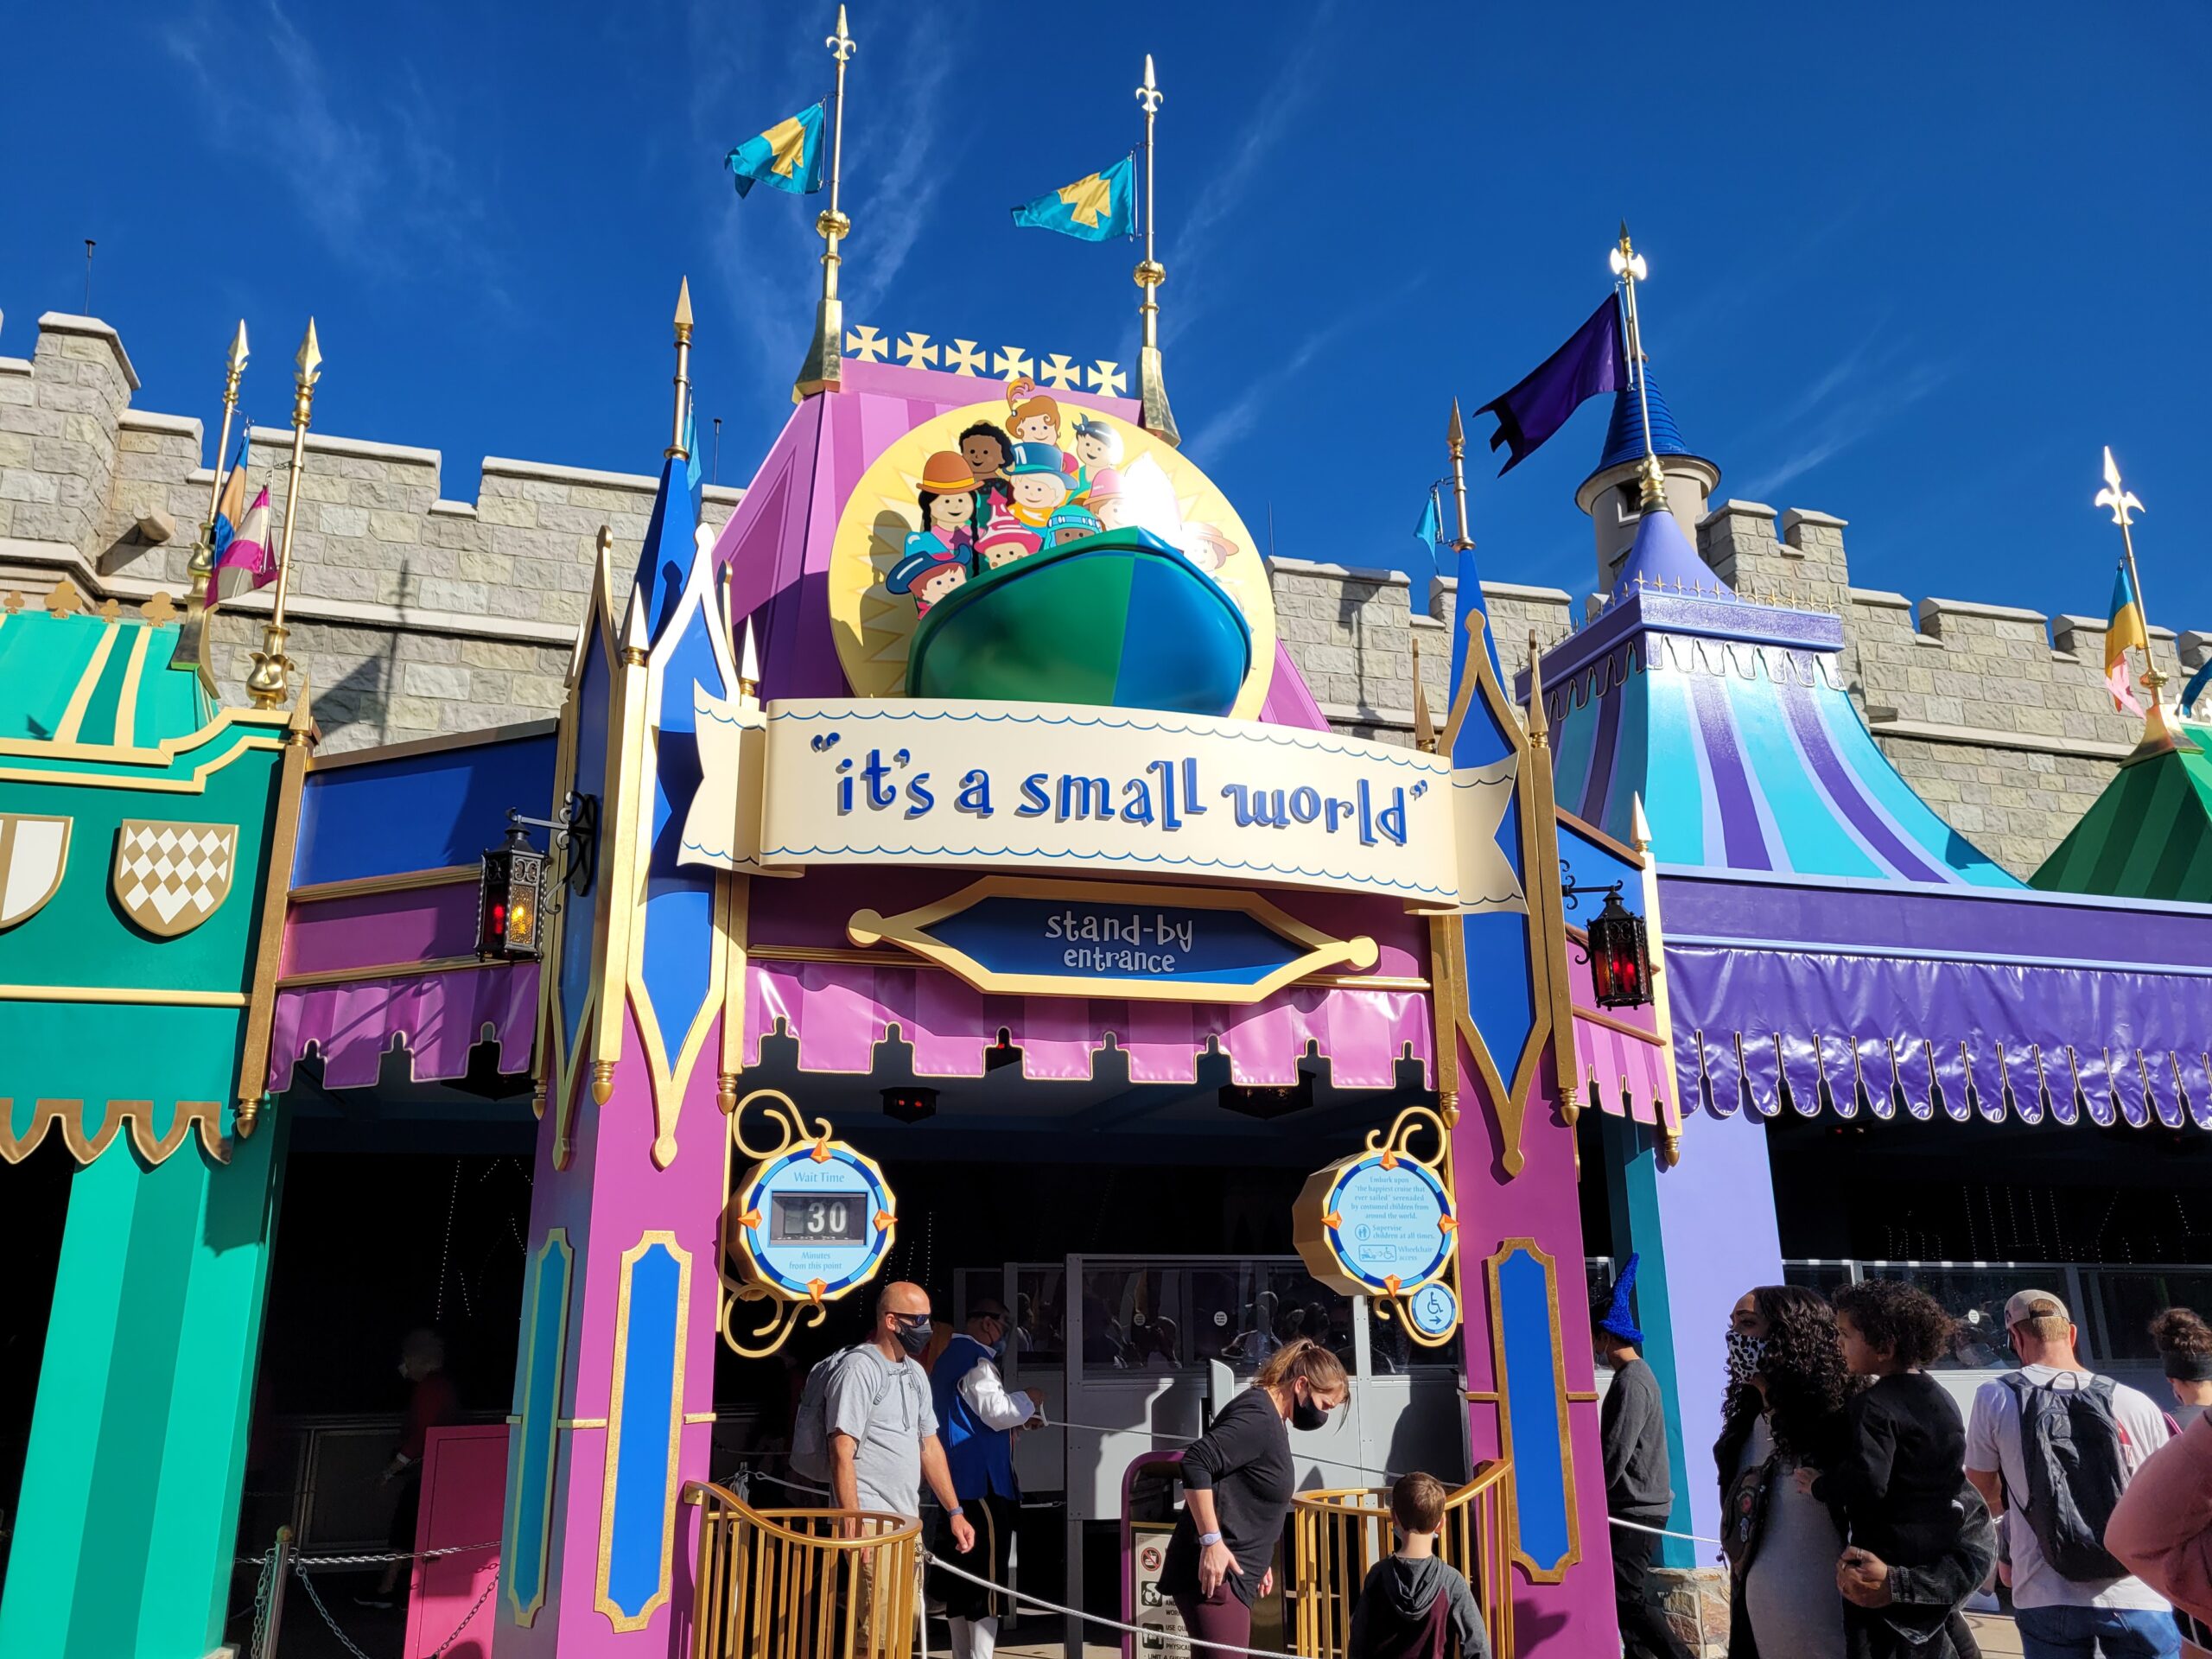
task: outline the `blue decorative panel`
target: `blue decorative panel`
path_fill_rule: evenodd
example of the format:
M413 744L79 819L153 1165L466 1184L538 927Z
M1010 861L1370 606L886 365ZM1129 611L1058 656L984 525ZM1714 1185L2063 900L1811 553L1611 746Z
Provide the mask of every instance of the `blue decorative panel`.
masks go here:
M524 1327L515 1396L517 1422L510 1435L507 1508L502 1548L504 1592L515 1623L528 1625L546 1598L548 1555L573 1255L564 1229L551 1230L531 1263L524 1301Z
M682 1365L687 1332L690 1258L669 1232L652 1232L624 1255L618 1308L600 1546L598 1605L619 1631L642 1628L669 1594L679 1438L683 1418Z
M292 882L302 886L472 864L505 834L508 809L543 816L552 796L556 739L549 733L311 771L303 785L301 823Z
M1555 1581L1580 1556L1554 1263L1529 1239L1512 1239L1489 1262L1495 1368L1503 1439L1513 1461L1516 1553L1533 1580Z

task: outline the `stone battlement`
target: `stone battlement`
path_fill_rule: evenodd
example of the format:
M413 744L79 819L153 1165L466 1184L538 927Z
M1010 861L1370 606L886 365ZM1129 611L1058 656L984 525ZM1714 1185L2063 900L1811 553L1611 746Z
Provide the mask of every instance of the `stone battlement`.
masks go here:
M626 583L651 512L655 476L486 457L471 500L445 496L439 451L309 431L289 599L292 656L310 671L327 752L543 717L556 709L601 525L613 534L618 582ZM1694 527L1699 553L1733 588L1843 618L1845 672L1869 725L1905 777L1957 828L2017 874L2031 872L2088 805L2139 734L2139 721L2113 713L2102 677L2103 620L1940 597L1920 600L1850 585L1841 518L1726 499ZM64 578L93 601L186 593L186 566L212 484L200 420L132 407L140 385L121 339L99 320L48 313L30 358L0 357L0 588L43 592ZM1330 719L1348 732L1409 742L1414 647L1433 718L1442 722L1458 594L1447 578L1419 601L1403 573L1281 558L1272 568L1280 632ZM1486 581L1484 605L1509 678L1527 664L1530 633L1548 650L1603 602L1557 588ZM214 620L214 655L226 697L237 702L269 600L251 593L227 601ZM282 524L290 429L255 428L253 478L269 485L275 524ZM2152 633L2162 668L2180 675L2212 654L2212 628ZM709 487L705 517L719 527L743 497L741 489ZM1510 569L1511 552L1491 547L1485 567Z

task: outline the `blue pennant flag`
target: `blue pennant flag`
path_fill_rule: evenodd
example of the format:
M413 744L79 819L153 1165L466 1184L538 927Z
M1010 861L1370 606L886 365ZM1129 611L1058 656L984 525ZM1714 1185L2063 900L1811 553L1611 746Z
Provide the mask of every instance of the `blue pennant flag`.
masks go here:
M825 176L823 135L826 100L776 124L729 152L725 162L734 175L737 194L745 197L757 182L793 194L810 194L822 189Z
M1433 488L1427 499L1415 532L1420 552L1408 561L1408 574L1414 584L1414 611L1421 615L1429 614L1434 579L1442 574L1441 558L1442 527L1437 494Z
M695 402L687 398L683 441L687 457L686 484L692 499L695 523L701 512L702 470L699 452Z
M1135 225L1134 159L1126 156L1109 168L1011 210L1017 227L1041 228L1096 242L1133 234Z

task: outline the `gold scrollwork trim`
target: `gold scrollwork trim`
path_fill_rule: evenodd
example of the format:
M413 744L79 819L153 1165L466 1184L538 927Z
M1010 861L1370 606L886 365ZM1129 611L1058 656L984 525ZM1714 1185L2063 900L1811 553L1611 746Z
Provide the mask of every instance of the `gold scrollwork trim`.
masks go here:
M1249 1005L1323 969L1344 966L1363 969L1373 966L1380 953L1372 938L1338 940L1298 920L1258 894L1159 885L1070 881L991 874L929 905L887 918L869 908L854 912L846 930L855 944L864 948L886 940L948 970L973 988L990 994L1074 995ZM1153 981L1069 975L1009 974L994 970L929 932L932 925L995 896L1100 904L1151 904L1244 914L1302 948L1302 953L1254 982L1231 983L1202 978Z
M220 1133L221 1104L215 1102L178 1101L167 1134L156 1135L153 1128L153 1101L118 1099L107 1101L105 1118L99 1132L87 1136L84 1125L85 1103L80 1099L40 1099L35 1102L29 1128L19 1139L12 1130L14 1100L0 1096L0 1161L16 1165L38 1148L50 1130L58 1131L73 1157L81 1166L100 1157L127 1127L132 1147L147 1163L159 1166L180 1148L195 1129L208 1157L219 1163L228 1161L229 1149Z

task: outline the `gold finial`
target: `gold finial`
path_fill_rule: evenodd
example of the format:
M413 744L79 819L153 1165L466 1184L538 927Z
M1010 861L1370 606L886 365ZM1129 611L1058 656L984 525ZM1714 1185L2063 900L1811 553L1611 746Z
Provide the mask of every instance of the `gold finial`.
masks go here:
M2160 694L2166 677L2158 670L2150 642L2148 613L2132 539L2133 516L2145 510L2140 499L2126 487L2109 445L2104 447L2102 474L2106 486L2095 497L2092 505L2109 509L2123 536L2123 558L2142 626L2144 668L2139 679L2145 694L2145 731L2135 750L2121 763L2126 766L2171 751L2199 752L2199 746L2172 727Z
M252 654L253 664L245 684L251 704L258 709L275 709L289 699L288 675L294 664L284 652L289 632L286 623L291 552L301 494L300 485L303 471L306 438L311 418L314 397L323 359L315 321L311 316L296 360L296 396L293 414L293 441L288 475L285 512L279 544L271 615L264 627L262 648Z
M1667 503L1663 474L1652 442L1645 360L1641 344L1637 286L1648 276L1648 264L1643 256L1636 252L1624 218L1621 222L1618 243L1609 253L1608 264L1624 295L1627 330L1626 353L1637 391L1645 454L1639 474L1639 511L1665 508Z
M741 700L750 701L757 699L760 671L752 619L748 617L744 626L741 645L739 674L740 696Z
M1158 289L1166 279L1165 266L1157 259L1155 242L1154 118L1166 99L1157 84L1152 55L1145 54L1144 80L1135 94L1144 116L1145 182L1143 212L1144 253L1133 275L1142 296L1140 309L1142 333L1139 362L1140 420L1143 428L1172 447L1179 445L1179 434L1167 398L1158 335Z
M830 204L817 218L817 229L824 240L823 287L811 342L794 387L794 402L817 391L837 390L841 385L843 333L842 303L838 292L841 240L850 232L851 222L841 209L842 150L846 67L858 44L849 33L845 8L840 4L836 32L824 40L835 62L834 111L830 171Z
M1467 508L1467 496L1464 467L1465 443L1460 410L1454 396L1447 430L1447 444L1451 461L1456 512L1457 532L1453 545L1456 551L1471 551L1474 546L1470 534ZM1463 594L1462 604L1469 602Z
M222 417L213 460L207 515L188 560L188 572L192 582L186 613L203 636L207 624L200 619L214 575L213 531L225 480L225 471L242 376L251 355L246 324L241 318L227 352ZM205 655L201 639L194 639L188 648L181 648L173 655L172 667L199 671L212 683L212 677L204 667Z
M1548 716L1543 697L1541 669L1541 649L1538 632L1532 627L1529 631L1528 667L1529 683L1527 729L1532 747L1539 750L1547 747Z
M677 355L671 441L664 454L667 457L690 459L685 428L689 404L688 357L693 329L693 315L689 294L687 276L680 280L679 295L674 316L674 343Z

